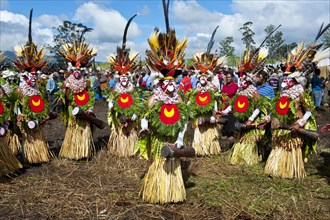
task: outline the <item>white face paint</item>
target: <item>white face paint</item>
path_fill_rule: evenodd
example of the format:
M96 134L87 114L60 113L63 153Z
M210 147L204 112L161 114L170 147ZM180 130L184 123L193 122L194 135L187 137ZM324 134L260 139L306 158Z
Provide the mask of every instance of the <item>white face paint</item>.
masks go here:
M169 92L173 92L175 88L174 88L173 84L172 84L168 86L167 89Z
M173 80L164 80L162 84L162 90L166 92L173 92L175 90L175 86L174 85Z
M200 82L202 86L205 86L207 83L207 77L203 76L200 77Z
M128 85L128 77L124 76L122 77L120 77L119 81L120 79L120 84L125 87Z

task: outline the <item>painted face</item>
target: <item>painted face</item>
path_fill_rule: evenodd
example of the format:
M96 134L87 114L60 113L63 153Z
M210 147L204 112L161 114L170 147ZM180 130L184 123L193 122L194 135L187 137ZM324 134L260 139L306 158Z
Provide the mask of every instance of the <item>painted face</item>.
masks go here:
M201 76L200 78L200 82L202 86L205 86L207 83L207 77L205 76Z
M15 82L15 76L9 76L7 79L8 83L10 84L14 84Z
M82 75L80 70L74 70L73 73L74 78L76 79L80 79Z
M162 90L167 93L170 93L174 91L175 90L174 81L170 79L171 80L164 80L162 83Z
M286 77L283 81L281 85L282 88L287 89L291 88L295 83L295 81L296 80L292 79Z
M30 86L33 87L36 85L36 81L37 79L36 75L29 73L26 79L26 83Z
M248 87L248 83L245 79L241 78L243 79L240 79L239 86L241 88L244 90L245 89Z
M120 83L123 87L127 87L129 80L128 82L128 77L126 76L121 76L119 79Z

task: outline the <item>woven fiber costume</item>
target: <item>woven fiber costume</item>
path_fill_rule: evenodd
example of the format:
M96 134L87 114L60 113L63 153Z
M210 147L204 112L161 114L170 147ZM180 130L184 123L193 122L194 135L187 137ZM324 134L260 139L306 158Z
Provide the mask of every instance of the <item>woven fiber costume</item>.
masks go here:
M233 114L237 120L235 127L238 132L238 140L233 147L233 151L229 162L234 165L241 164L253 165L259 163L261 159L258 152L258 146L265 137L265 129L258 129L258 124L262 123L270 108L270 101L268 98L260 96L250 77L248 76L247 71L252 75L256 69L261 70L268 53L266 49L261 48L255 56L248 53L248 49L243 55L240 64L238 67L240 82L239 84L240 90L232 99L231 106L233 110Z
M117 55L109 55L110 69L114 72L118 72L119 82L116 83L115 87L108 96L109 105L108 118L108 122L110 126L110 135L108 144L108 148L110 153L120 157L129 157L134 155L134 147L138 138L138 134L139 126L136 119L140 119L144 108L138 94L135 90L133 83L131 81L129 74L134 72L138 66L137 58L139 54L130 52L130 49L126 49L126 35L130 23L137 14L130 18L126 26L123 38L122 47L117 47Z
M9 147L8 139L10 142L10 129L9 129L11 117L11 112L13 105L10 104L14 103L8 100L10 94L7 88L8 88L9 81L8 79L5 85L1 82L6 78L8 78L11 71L3 71L0 79L1 83L0 90L0 147L0 176L5 176L12 173L18 169L22 168L22 166ZM1 52L0 54L0 65L5 58ZM14 74L10 75L13 76Z
M63 83L60 97L63 103L61 116L64 122L67 127L64 140L61 147L59 154L60 157L72 159L76 160L89 158L93 156L95 152L95 146L94 146L91 125L95 116L92 111L94 104L94 93L90 86L90 81L84 78L84 72L91 63L91 59L96 56L96 52L94 48L89 49L89 45L85 42L80 40L74 42L71 44L66 44L61 47L59 51L62 56L71 64L70 74Z
M272 150L266 163L265 169L265 173L272 176L287 178L301 178L305 177L304 161L303 158L307 161L307 155L312 150L316 151L316 142L318 135L316 132L316 122L312 113L314 109L314 106L309 92L304 92L303 86L301 85L305 80L304 74L301 72L302 68L302 63L311 51L310 51L313 47L304 48L303 42L288 55L285 74L287 75L282 84L283 89L278 97L274 98L274 105L275 107L272 112L272 127L273 131L272 138Z
M30 12L29 35L29 39L26 45L15 47L16 59L14 64L17 69L21 70L21 76L23 77L23 81L19 86L18 91L20 98L16 104L19 108L18 119L22 133L24 157L25 157L28 163L34 164L46 162L50 161L51 157L46 140L45 141L43 126L48 119L49 107L46 97L46 93L45 88L37 86L37 79L38 77L37 72L46 67L46 63L45 58L46 54L42 48L38 49L36 45L32 42L31 30L32 14L32 9Z
M17 156L21 150L21 144L19 138L20 133L19 128L17 125L17 117L15 113L15 104L18 99L18 96L17 89L19 81L18 76L17 78L18 73L8 70L4 70L1 75L2 77L0 80L0 84L3 94L6 98L6 105L9 109L10 116L9 117L10 121L10 125L8 128L7 137L10 150L12 151L15 156Z
M164 11L166 23L166 33L160 33L157 28L148 40L151 49L146 52L148 65L156 71L161 72L159 88L155 89L154 93L149 99L148 104L149 108L146 114L146 118L141 119L141 126L143 131L148 129L148 120L150 125L150 143L146 143L138 145L140 152L144 152L148 145L150 144L150 149L146 151L151 153L153 161L144 177L140 194L144 201L152 203L158 203L162 204L172 202L176 203L186 200L186 193L184 185L179 157L165 158L161 157L161 149L166 145L171 145L175 147L174 151L183 146L184 131L188 118L186 105L178 94L174 79L181 71L177 70L183 66L184 49L186 48L187 38L180 42L176 38L175 30L169 28L168 21L168 6L163 0ZM177 135L179 137L176 142Z
M221 152L220 141L221 134L220 129L219 118L214 117L214 112L218 111L218 102L220 95L217 90L217 87L211 83L211 77L218 77L212 74L218 72L221 66L225 64L226 58L224 57L219 58L212 54L211 51L214 41L214 36L218 27L218 25L213 33L206 52L201 54L202 53L194 54L194 66L195 70L199 71L198 78L198 82L194 91L188 92L189 99L188 106L190 117L193 121L192 142L192 147L196 150L196 155L201 156L216 155Z

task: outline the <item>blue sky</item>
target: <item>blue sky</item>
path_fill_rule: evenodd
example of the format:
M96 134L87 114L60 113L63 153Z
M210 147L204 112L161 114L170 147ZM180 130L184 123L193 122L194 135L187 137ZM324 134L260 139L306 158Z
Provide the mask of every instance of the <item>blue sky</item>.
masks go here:
M121 44L122 37L124 28L128 19L136 13L141 14L133 20L128 33L128 46L133 50L139 52L142 59L144 59L144 52L148 47L147 40L156 25L161 31L165 31L165 25L162 4L162 0L137 0L83 1L77 0L69 1L59 0L55 1L21 0L1 0L0 17L0 50L11 50L15 45L26 43L29 11L33 7L33 40L40 45L52 44L52 36L55 32L51 27L58 27L65 20L83 24L95 30L85 35L89 43L97 48L98 52L97 60L106 62L106 56L115 52L116 47ZM256 34L254 38L258 45L265 37L264 29L270 24L277 25L282 24L281 30L287 43L304 41L311 42L314 38L322 22L330 22L330 1L326 0L289 0L285 1L277 0L270 1L264 0L234 0L230 1L204 0L171 0L169 18L171 27L175 28L179 40L185 37L189 38L186 57L191 57L193 53L205 51L208 42L213 29L218 25L220 26L215 38L214 50L218 48L218 42L229 36L234 36L235 53L239 55L243 52L244 47L241 41L242 36L238 29L247 21L253 21L252 29Z

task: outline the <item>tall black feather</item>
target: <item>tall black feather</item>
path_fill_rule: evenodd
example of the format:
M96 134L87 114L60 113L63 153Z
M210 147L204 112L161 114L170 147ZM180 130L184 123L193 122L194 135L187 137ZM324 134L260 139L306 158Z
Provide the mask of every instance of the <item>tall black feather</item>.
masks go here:
M323 24L324 24L323 22L316 37L314 41L314 43L321 37L326 30L330 27L330 23L326 26L323 28Z
M31 45L32 43L32 19L33 9L30 10L29 22L28 37L28 43L26 44Z
M214 30L212 34L211 38L208 44L206 54L208 54L208 56L211 52L211 50L214 44L214 37L217 30L219 26L219 24Z
M166 31L167 35L170 31L169 19L168 14L169 4L170 0L167 1L167 4L166 1L167 0L162 0L164 13L165 19Z
M253 54L253 57L255 57L257 53L258 53L260 49L270 36L280 27L282 26L280 25L278 26L270 33L269 33L263 41L258 48L256 48Z
M138 14L135 14L135 15L131 17L128 21L124 30L123 39L122 45L122 49L125 50L126 46L126 38L129 26L131 22Z

